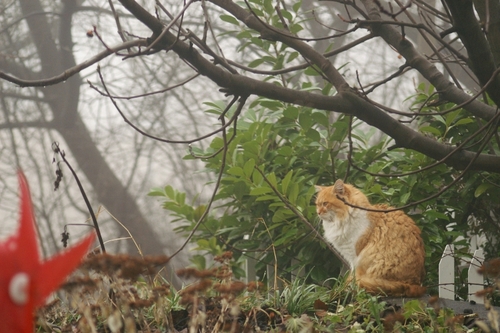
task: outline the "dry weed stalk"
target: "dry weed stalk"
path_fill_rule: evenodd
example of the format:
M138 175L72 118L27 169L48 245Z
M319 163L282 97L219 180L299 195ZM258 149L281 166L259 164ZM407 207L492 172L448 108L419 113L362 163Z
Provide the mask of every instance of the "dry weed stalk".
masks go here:
M477 271L482 274L486 277L493 280L493 284L490 286L482 290L477 292L476 295L480 297L484 297L485 302L483 303L488 311L488 322L482 321L476 321L476 325L481 328L484 332L500 332L500 315L498 311L491 305L491 297L500 290L500 258L494 258L483 263L483 265Z

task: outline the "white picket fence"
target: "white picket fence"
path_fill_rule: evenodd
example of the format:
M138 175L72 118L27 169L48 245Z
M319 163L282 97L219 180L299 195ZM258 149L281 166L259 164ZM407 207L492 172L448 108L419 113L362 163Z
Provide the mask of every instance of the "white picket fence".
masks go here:
M469 253L473 256L469 259L460 259L458 266L459 272L466 268L468 272L468 301L474 301L478 304L484 304L484 298L475 295L476 292L484 289L484 277L478 273L478 268L483 264L484 258L483 250L478 244L482 241L475 236L472 236L470 244ZM453 245L447 245L440 261L438 271L439 269L439 297L445 299L455 300L456 296L455 284L456 262L455 250ZM257 280L255 267L256 260L248 257L245 264L246 278L246 282ZM275 274L275 267L269 264L267 268L268 284L269 290L282 286L281 281L274 280ZM291 275L304 277L304 271L299 271Z
M478 268L484 263L484 254L483 250L480 246L481 240L476 236L471 236L469 252L472 256L471 258L467 260L460 258L458 266L459 270L467 269L468 297L468 301L474 301L479 304L484 304L484 298L476 296L476 292L484 289L484 276L478 273ZM455 252L453 245L448 245L446 246L439 264L439 297L441 298L454 300L456 295L455 288L456 259Z

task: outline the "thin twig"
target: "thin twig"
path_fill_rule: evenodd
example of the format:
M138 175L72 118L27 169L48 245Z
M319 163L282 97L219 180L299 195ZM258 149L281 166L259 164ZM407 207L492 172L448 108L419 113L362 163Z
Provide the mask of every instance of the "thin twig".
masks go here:
M219 128L211 132L200 137L188 140L170 140L158 137L150 134L142 130L130 121L119 107L114 98L112 94L110 93L104 80L99 66L98 66L97 70L100 80L107 95L125 122L135 130L141 134L147 137L161 142L177 144L189 144L200 141L207 138L212 136L224 130L234 122L238 115L235 113L231 119L226 123Z
M443 111L433 112L423 112L421 111L424 107L430 105L426 103L430 100L430 97L425 100L416 112L406 112L393 109L385 106L372 100L365 95L359 95L369 103L389 113L394 114L405 116L412 117L423 115L425 116L444 115L456 110L463 108L471 103L483 94L490 85L494 82L496 78L500 73L500 68L497 68L492 74L490 78L483 87L469 98L463 102ZM435 94L440 94L440 91L432 93Z
M126 42L127 40L123 32L123 30L120 21L119 16L116 11L114 7L113 2L112 0L108 0L109 5L114 17L116 24L118 30L117 31L123 42Z
M493 122L499 117L498 115L493 118L475 132L468 137L461 143L453 149L445 156L439 160L429 165L419 169L403 173L395 173L389 174L377 173L373 173L365 169L363 169L355 165L352 160L353 145L352 144L352 129L350 125L349 129L348 136L349 145L348 160L349 166L351 166L357 170L372 176L383 177L401 177L419 173L433 168L447 161L453 155L460 152L470 141L485 131L489 127L493 124Z
M156 44L158 44L161 40L174 24L176 24L177 20L181 19L182 21L182 16L183 18L185 12L188 8L194 1L190 0L181 10L177 15L166 27L164 27L161 33L158 37L156 37L154 41L149 45L148 46L144 52L146 52L153 48Z
M111 97L115 99L120 99L129 100L150 96L152 95L164 93L184 85L201 75L197 73L192 76L188 78L181 82L171 86L169 86L163 89L146 93L137 95L129 96L116 96L118 95L111 96L106 93L102 92L99 88L94 85L89 81L87 81L91 88L93 89L103 96L107 97Z
M52 148L55 153L59 155L70 170L79 188L88 210L91 216L93 223L100 245L102 252L105 253L105 245L101 234L98 222L84 189L76 173L70 164L65 157L65 152L61 150L57 142L53 142Z
M191 231L187 238L184 242L171 256L171 258L175 256L185 248L185 247L190 241L194 235L194 234L203 222L210 211L212 205L215 200L216 195L220 186L226 163L228 148L227 142L226 129L224 117L220 118L223 130L222 131L222 135L224 144L223 146L224 148L221 161L221 164L218 175L212 195L202 215L198 220ZM239 106L235 115L237 116L241 110L246 101L247 97L240 97Z
M488 143L491 138L495 134L500 118L500 113L497 109L497 115L490 120L489 124L491 125L491 129L489 134L484 138L483 142L474 156L469 162L465 168L452 182L444 187L436 193L432 195L417 201L395 208L379 209L359 206L348 202L344 198L337 196L337 198L347 205L351 207L363 210L374 212L381 212L386 213L406 209L417 205L438 197L446 191L448 190L461 180L479 156L484 148Z
M346 267L351 267L347 261L321 234L305 217L302 213L287 200L274 186L268 179L264 173L258 166L253 167L262 175L264 180L283 203L303 222L313 231L318 238L324 242L327 246L341 261Z

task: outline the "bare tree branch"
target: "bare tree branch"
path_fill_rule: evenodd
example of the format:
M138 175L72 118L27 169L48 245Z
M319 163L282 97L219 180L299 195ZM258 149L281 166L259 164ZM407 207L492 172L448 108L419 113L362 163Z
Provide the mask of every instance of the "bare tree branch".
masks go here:
M19 78L9 75L4 72L0 72L0 78L1 78L18 85L22 87L34 86L35 87L42 87L56 84L67 80L76 74L80 73L83 69L87 68L105 58L122 50L134 47L146 46L147 44L146 40L142 39L135 39L109 48L75 66L70 67L60 74L55 76L44 79L28 80Z
M257 30L266 38L280 41L299 51L304 57L316 64L336 87L339 92L338 96L325 96L277 86L273 84L230 73L210 62L195 50L169 33L164 34L164 44L170 48L187 61L200 73L208 77L220 86L225 88L235 94L245 93L258 95L291 103L331 111L340 112L353 115L391 136L396 142L397 146L417 150L435 159L439 160L446 156L454 149L450 146L439 143L403 125L359 96L348 85L343 78L325 57L301 41L291 37L288 32L284 31L278 33L276 28L268 29L264 23L258 20L250 13L229 0L213 0L213 2L226 10L253 29ZM447 98L450 94L458 104L469 100L468 108L490 120L496 113L494 109L476 101L471 101L469 96L449 83L436 67L423 58L413 47L409 41L402 39L401 35L392 28L386 25L375 26L373 31L382 33L384 38L399 48L403 56L407 55L408 63L437 83L436 88L444 87L441 91ZM475 152L459 151L447 160L447 164L458 169L468 167L470 161L475 161L469 168L479 169L495 172L500 172L500 156L482 154L476 157ZM143 23L152 29L154 35L162 32L162 24L133 0L121 0L122 4ZM372 11L379 17L378 9L375 5ZM374 5L371 1L365 0L366 5Z
M450 82L446 78L436 67L419 53L411 42L403 37L394 27L386 25L372 24L372 31L381 37L390 45L396 49L406 60L408 64L414 68L435 87L442 94L444 98L458 104L465 102L469 97L466 93L459 89ZM489 106L478 101L474 101L464 108L471 113L483 119L488 120L494 117L496 112L495 108ZM376 21L381 20L380 13L373 0L362 0L371 19Z

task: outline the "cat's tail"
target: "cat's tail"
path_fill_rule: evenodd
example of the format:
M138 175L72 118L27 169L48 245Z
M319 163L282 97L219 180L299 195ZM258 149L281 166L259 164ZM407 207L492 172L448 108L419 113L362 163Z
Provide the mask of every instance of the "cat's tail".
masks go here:
M386 294L387 296L402 297L408 297L417 298L422 296L426 293L426 288L422 286L418 285L410 284L405 282L388 280L377 278L370 278L362 277L361 279L357 279L357 282L360 287L364 289L371 294Z

